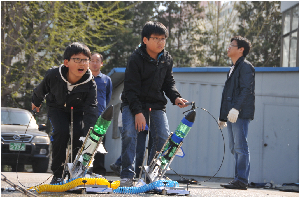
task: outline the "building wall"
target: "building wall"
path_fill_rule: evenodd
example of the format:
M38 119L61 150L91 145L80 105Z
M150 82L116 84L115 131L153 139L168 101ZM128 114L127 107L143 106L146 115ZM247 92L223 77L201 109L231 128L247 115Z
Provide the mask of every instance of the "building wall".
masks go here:
M282 19L281 46L281 50L280 63L281 67L299 67L299 1L282 1L281 4Z
M296 5L299 4L299 1L281 1L281 12L283 12Z
M256 103L255 119L250 122L248 139L250 149L251 161L250 182L273 182L277 184L295 182L299 182L299 68L256 68ZM197 107L200 107L196 111L197 115L196 120L191 130L188 135L184 140L183 147L185 154L184 158L176 157L170 166L178 173L188 176L211 176L215 174L219 168L224 155L223 164L216 177L234 178L234 166L233 157L228 148L228 142L227 129L219 130L216 121L208 114L210 113L218 120L221 96L226 77L226 73L230 68L221 68L174 68L174 76L178 90L184 98L190 101L195 101ZM109 171L109 164L114 162L119 157L121 150L121 139L112 139L112 125L107 132L106 148L108 152L105 164ZM189 109L189 107L181 109L168 102L167 109L170 131L174 132L183 117L183 112ZM123 83L114 90L111 104L117 104L120 93L123 88ZM173 170L166 173L173 174ZM201 109L202 108L206 109L209 113ZM225 145L225 156L224 153L224 143Z

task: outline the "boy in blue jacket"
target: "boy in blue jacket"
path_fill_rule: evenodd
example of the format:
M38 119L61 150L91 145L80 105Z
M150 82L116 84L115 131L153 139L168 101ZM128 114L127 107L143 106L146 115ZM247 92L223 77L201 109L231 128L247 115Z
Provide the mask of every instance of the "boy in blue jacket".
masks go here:
M86 135L90 127L94 126L98 113L96 92L97 94L96 84L93 79L92 73L89 69L89 63L91 56L91 52L87 46L78 42L68 45L64 53L64 63L58 67L53 67L47 71L43 80L33 91L32 100L32 110L36 109L38 113L45 96L48 109L48 117L53 128L51 140L52 142L52 162L51 169L54 175L50 184L60 183L62 179L63 168L62 164L65 163L66 155L66 150L69 138L69 130L71 119L71 107L73 107L73 161L82 143L79 138Z

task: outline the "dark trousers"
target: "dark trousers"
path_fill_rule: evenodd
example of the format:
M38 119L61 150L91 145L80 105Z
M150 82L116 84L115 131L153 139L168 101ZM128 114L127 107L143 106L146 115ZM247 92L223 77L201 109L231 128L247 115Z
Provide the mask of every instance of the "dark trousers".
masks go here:
M104 165L105 158L105 154L99 153L101 152L96 152L95 157L94 155L93 168L93 173L99 174L105 176L106 174L105 163ZM105 141L106 137L104 137L103 141L102 141L104 146L105 145Z
M49 108L48 113L48 117L52 126L53 131L51 136L52 150L52 162L51 169L55 177L62 177L63 169L62 163L64 165L66 158L66 150L70 136L69 132L70 130L71 117L71 113L65 112L59 109ZM83 113L81 112L73 113L73 157L72 162L73 162L79 149L81 148L83 142L78 139L83 135L82 125Z

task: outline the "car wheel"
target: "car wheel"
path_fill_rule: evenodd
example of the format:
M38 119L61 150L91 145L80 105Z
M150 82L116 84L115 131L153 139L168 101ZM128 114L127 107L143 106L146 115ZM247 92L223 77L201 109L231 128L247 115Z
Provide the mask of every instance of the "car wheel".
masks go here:
M16 172L16 171L20 172L24 172L25 168L24 169L24 164L18 164L18 167L15 163L14 165L11 165L12 169L12 172Z
M36 159L32 165L33 172L38 173L43 173L47 172L48 168L49 160L49 158L38 158L40 159Z

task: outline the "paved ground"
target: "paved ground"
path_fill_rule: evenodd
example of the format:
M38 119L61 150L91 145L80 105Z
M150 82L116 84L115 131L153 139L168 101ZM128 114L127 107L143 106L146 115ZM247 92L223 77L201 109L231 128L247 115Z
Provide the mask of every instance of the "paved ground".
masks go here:
M229 181L229 179L212 178L209 182L200 182L200 185L190 185L188 189L190 192L190 197L299 197L299 193L295 192L285 192L273 189L253 188L248 188L248 190L237 190L225 189L219 186L221 183L225 183ZM51 173L34 173L24 172L20 173L10 172L2 172L2 174L6 176L8 180L20 186L23 185L29 187L40 184L49 178L50 179L44 183L49 183L51 179ZM100 194L78 194L66 192L61 193L45 192L39 194L34 191L33 193L39 197L100 197L98 196L105 197L164 197L164 195L150 193L136 194ZM9 191L5 190L1 192L1 197L25 197L27 196L17 191L7 192ZM114 176L107 176L106 179L115 181L121 178ZM10 187L5 181L1 181L1 188L5 188ZM199 178L195 178L198 182L204 179ZM180 186L186 188L186 184L180 184ZM171 177L171 179L175 179ZM0 177L3 178L3 176Z

